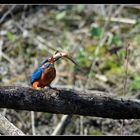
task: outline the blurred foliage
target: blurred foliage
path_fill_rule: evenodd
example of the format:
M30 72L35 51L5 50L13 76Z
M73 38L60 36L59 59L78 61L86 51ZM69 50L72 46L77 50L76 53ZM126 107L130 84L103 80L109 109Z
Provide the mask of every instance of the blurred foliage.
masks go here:
M56 15L56 19L59 20L60 20L64 19L66 15L66 11L63 11L61 12Z
M97 136L102 136L104 134L99 130L92 130L94 131L90 132L90 135Z
M140 88L140 57L140 19L140 6L126 5L39 5L34 6L32 5L21 5L22 9L18 11L13 12L13 16L7 16L1 25L0 38L3 42L2 46L0 46L0 51L2 51L4 55L0 55L0 86L9 85L31 86L29 83L33 70L38 67L43 60L55 53L56 50L61 50L69 52L71 56L87 74L83 73L70 62L62 59L56 63L57 75L56 81L52 84L66 86L70 84L80 88L85 88L86 84L88 89L102 89L110 92L118 96L122 96L124 85L124 77L127 78L127 85L125 90L126 98L129 93L133 99L133 95L137 95ZM90 118L84 117L82 127L80 122L81 120L79 116L73 116L67 126L66 130L61 133L71 135L85 133L88 135L105 135L112 134L117 135L121 133L120 127L121 123L119 120L115 121L106 119L101 120L97 118L88 119ZM36 112L35 124L38 134L47 135L51 134L61 119L62 115L47 113L42 113ZM9 109L7 115L11 121L28 134L32 134L31 127L30 116L29 112L15 112ZM139 122L133 120L129 120L125 125L123 129L126 135L140 134ZM129 42L131 48L129 57L127 70L128 72L126 77L126 48ZM0 12L2 11L7 12L4 8L0 6ZM109 16L118 19L114 22ZM134 24L129 22L136 21ZM120 18L124 19L123 23Z
M136 91L140 90L140 78L137 74L136 77L135 75L130 85L129 89L132 91Z
M105 28L97 27L92 27L90 32L92 37L95 37L93 36L97 37L101 37L103 35L104 29Z
M117 35L113 36L113 37L111 41L111 44L113 44L117 46L121 46L122 45L122 41L120 35Z
M12 42L15 42L16 41L16 37L13 33L9 32L7 34L8 39Z
M86 49L81 48L79 49L79 53L76 58L76 59L78 63L78 65L79 63L81 67L89 67L91 63L89 55L85 50ZM91 56L91 58L92 58L92 57Z

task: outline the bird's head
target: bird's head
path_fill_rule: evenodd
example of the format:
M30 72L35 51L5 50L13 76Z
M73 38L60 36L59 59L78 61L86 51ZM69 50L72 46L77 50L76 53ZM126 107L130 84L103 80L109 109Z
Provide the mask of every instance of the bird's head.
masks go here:
M76 65L79 69L81 71L84 73L86 72L81 68L80 67L78 63L75 63L77 62L73 60L72 57L71 58L67 52L58 51L58 49L53 56L48 58L47 61L48 62L52 65L54 65L54 61L55 62L61 58L66 58Z
M51 64L54 64L55 60L55 58L53 56L48 58L48 62Z

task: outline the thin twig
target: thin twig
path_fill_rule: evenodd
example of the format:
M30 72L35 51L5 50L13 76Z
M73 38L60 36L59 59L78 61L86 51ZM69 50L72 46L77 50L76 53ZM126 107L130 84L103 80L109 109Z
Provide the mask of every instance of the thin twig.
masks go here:
M124 60L125 64L124 65L125 70L124 73L125 73L123 85L123 96L127 95L126 94L126 90L128 75L128 69L129 55L129 43L127 47L126 48L125 60L124 58L125 62ZM122 136L124 134L123 129L123 125L124 127L125 120L122 120L121 134Z
M3 40L0 40L0 62L2 58L2 52Z
M101 4L100 7L102 15L106 17L106 15L105 4Z
M4 42L2 41L4 40L0 40L0 61L2 57L8 61L9 63L10 61L10 65L11 63L14 67L16 65L12 59L10 58L8 58L10 57L6 55L2 50L2 46Z
M124 18L120 18L110 17L110 21L114 22L118 22L128 24L136 24L138 22L136 20L132 19ZM108 21L108 18L106 17L105 16L104 20Z
M35 122L34 111L31 111L31 118L32 130L32 134L35 135L36 135L35 126Z
M0 113L0 132L4 135L25 135L22 131L15 126L10 122L2 115Z
M56 127L55 128L51 135L53 136L58 135L60 134L63 129L64 125L66 122L70 117L70 115L63 115L60 121Z
M4 20L12 11L16 6L17 5L12 5L12 7L2 16L0 20L0 25Z
M4 116L6 115L7 110L8 109L4 108L1 114Z
M121 4L117 9L112 16L113 17L117 17L115 16L119 15L120 11L121 12L125 5Z
M83 125L83 116L80 116L80 135L83 135L84 131L83 133L84 130Z

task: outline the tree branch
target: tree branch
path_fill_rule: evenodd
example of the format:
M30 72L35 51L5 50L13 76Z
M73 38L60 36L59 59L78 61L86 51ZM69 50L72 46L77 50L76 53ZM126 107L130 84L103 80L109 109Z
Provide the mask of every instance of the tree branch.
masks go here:
M67 125L65 125L67 121L68 122L69 119L72 118L72 115L63 115L60 121L56 127L55 128L51 135L53 136L58 135L60 135L65 128L63 128Z
M14 136L21 135L25 135L22 131L15 126L10 122L2 115L0 113L0 132L5 135L16 135Z
M71 114L87 116L91 116L107 118L118 119L139 119L140 117L140 101L138 100L132 100L124 99L108 96L104 94L105 92L96 91L92 93L90 93L79 91L60 89L47 89L37 90L27 87L18 87L7 86L3 87L0 87L0 107L3 108L8 108L20 110L27 110L31 111L48 112L52 113Z

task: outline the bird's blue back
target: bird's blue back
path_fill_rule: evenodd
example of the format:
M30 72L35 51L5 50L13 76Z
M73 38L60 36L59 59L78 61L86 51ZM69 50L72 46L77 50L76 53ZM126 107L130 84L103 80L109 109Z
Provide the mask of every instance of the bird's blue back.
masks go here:
M50 64L47 62L46 65L44 61L40 66L40 67L35 70L32 75L31 79L31 83L32 83L36 80L40 79L41 76L43 72L47 67L48 69ZM44 63L45 65L43 68Z

